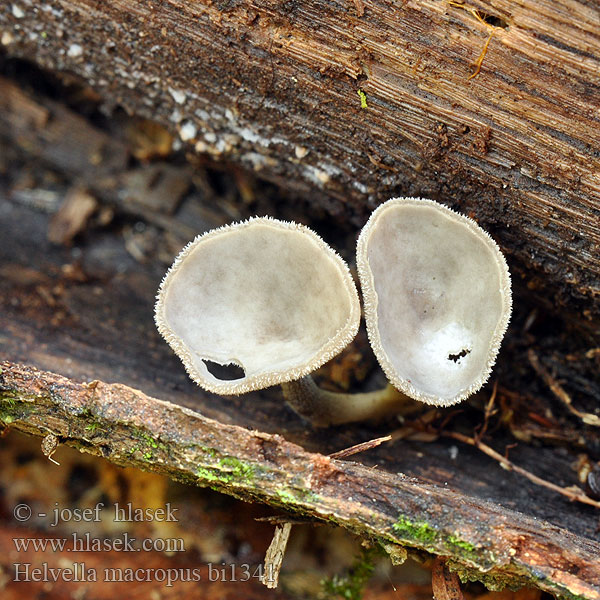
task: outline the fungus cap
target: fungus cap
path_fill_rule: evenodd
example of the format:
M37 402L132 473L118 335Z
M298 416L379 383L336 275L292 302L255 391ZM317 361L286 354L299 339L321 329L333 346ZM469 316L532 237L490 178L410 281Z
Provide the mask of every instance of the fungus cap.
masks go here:
M461 401L481 387L488 379L509 321L512 307L510 277L504 257L493 239L472 220L434 201L418 198L393 198L375 210L361 232L357 246L357 264L363 295L366 324L370 341L376 356L388 378L395 387L414 399L438 406L449 406Z
M360 305L356 288L345 261L314 232L303 225L267 218L252 219L213 230L196 238L183 249L165 276L159 289L155 310L155 321L159 331L182 361L190 377L205 389L220 394L238 394L303 377L338 354L356 335L360 318ZM210 372L205 361L226 365L234 364L243 369L243 377L233 380L220 380Z

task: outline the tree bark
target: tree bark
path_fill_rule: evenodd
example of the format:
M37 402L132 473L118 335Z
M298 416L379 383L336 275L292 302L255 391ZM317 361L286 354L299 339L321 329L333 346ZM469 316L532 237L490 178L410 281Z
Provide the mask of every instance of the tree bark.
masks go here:
M101 95L107 109L118 106L156 120L177 131L187 150L241 163L361 225L373 205L393 195L418 195L441 200L477 218L508 252L512 267L541 298L548 296L588 320L600 315L600 11L595 3L582 0L469 0L458 2L436 0L327 2L202 0L192 2L57 0L40 5L32 0L20 0L0 5L1 44L7 56L25 58L55 72L78 76ZM471 78L478 59L482 59L480 72Z

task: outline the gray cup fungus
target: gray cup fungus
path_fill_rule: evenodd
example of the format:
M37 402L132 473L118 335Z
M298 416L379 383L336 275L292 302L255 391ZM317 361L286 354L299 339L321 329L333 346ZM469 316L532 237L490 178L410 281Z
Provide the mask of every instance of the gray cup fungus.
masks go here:
M159 289L155 312L155 320L159 331L182 361L190 377L205 389L218 394L238 394L303 377L338 354L356 335L360 318L360 305L355 285L346 264L320 237L304 226L268 218L255 218L217 229L198 237L183 249L166 275ZM233 364L243 368L244 376L234 380L220 380L210 372L205 361L226 365Z
M360 234L357 247L357 264L363 294L365 315L369 338L376 356L388 378L395 387L413 399L439 406L449 406L459 402L480 388L488 378L510 318L511 304L510 276L503 256L495 242L474 221L430 200L411 198L395 198L379 206L374 212Z

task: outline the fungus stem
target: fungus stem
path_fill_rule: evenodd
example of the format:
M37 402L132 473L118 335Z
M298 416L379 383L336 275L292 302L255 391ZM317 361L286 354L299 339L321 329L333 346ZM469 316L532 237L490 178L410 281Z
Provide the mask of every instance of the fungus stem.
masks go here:
M394 414L407 414L420 409L421 405L397 390L390 384L382 389L371 392L350 394L330 392L319 388L310 375L297 380L281 384L284 398L294 411L311 422L315 427L324 427L365 420L376 419Z

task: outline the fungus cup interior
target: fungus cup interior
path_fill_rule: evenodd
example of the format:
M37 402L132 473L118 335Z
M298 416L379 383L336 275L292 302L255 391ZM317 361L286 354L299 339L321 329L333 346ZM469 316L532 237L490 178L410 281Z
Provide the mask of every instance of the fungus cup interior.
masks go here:
M360 234L357 249L357 263L363 294L367 329L372 347L387 377L396 388L413 398L433 405L448 406L457 403L481 387L488 378L510 318L511 308L510 276L503 256L495 242L473 221L434 201L415 198L394 198L376 209Z
M156 304L155 319L160 332L183 362L191 378L207 390L222 394L237 394L300 378L322 365L342 350L356 335L360 317L360 306L355 285L345 262L316 234L304 226L268 218L256 218L217 229L198 237L182 250L161 284ZM215 376L207 367L210 362L222 365L234 364L241 368L239 377L229 381Z

